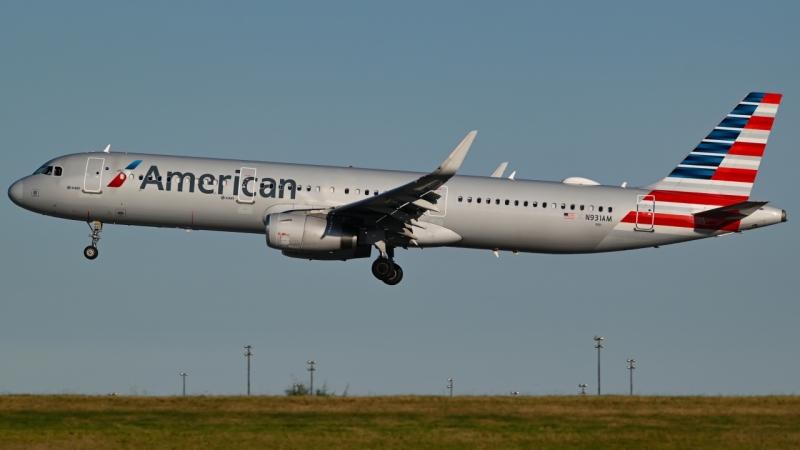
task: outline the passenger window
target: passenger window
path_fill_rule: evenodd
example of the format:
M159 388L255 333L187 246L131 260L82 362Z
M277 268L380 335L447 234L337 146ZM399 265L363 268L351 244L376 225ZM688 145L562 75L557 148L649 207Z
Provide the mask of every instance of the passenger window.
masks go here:
M547 202L543 202L542 205L543 208L547 208Z
M508 199L505 200L505 205L507 205L507 207L510 203Z
M321 188L320 190L320 186L316 186L318 187L315 187L315 191L318 192L320 192Z
M356 189L355 191L355 195L359 195L360 193L360 189Z
M335 190L334 187L330 187L329 190L330 193L334 193Z
M556 208L556 203L551 203L551 208L554 209Z
M489 198L487 198L486 201L487 204L490 204L491 203L491 199Z
M144 175L143 177L143 175L139 175L138 179L141 180L143 180Z
M481 203L481 199L480 197L476 199L476 201L477 203Z
M608 212L611 213L612 211L612 207L608 207Z
M464 197L460 196L458 198L458 202L462 202L463 198Z
M566 209L566 206L563 202L561 205L561 209L563 210Z
M571 204L570 207L571 210L574 210L575 209L575 205L573 204Z
M603 207L601 206L599 206L598 209L599 212L603 212Z
M306 189L309 193L311 191L311 187L309 184Z
M519 205L519 201L517 200L515 200L514 203L515 206L518 206Z
M495 202L495 204L499 205L500 203L500 199L496 199Z
M524 201L523 206L526 207L528 206L528 201Z
M345 188L344 192L345 194L349 194L349 188Z
M62 176L62 168L57 166L54 169L54 176Z
M580 205L579 209L582 211L584 210L584 205Z
M538 201L534 201L533 203L532 201L532 207L537 207L538 205Z
M594 209L593 205L589 205L589 211L593 211Z
M472 201L472 197L468 197L467 200L468 203L471 203Z
M375 190L372 192L374 193L372 194L377 196L379 194L377 190Z
M370 191L369 190L365 190L365 195L368 196L370 195Z

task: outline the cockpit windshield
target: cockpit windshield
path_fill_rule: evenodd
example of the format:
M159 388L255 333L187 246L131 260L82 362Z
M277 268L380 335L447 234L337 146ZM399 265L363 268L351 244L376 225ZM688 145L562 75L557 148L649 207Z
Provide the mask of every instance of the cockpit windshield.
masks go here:
M52 176L52 175L57 176L61 176L63 172L62 167L50 165L50 162L43 165L34 172L34 175L39 174L47 175Z
M52 170L52 166L48 166L48 163L46 163L43 165L34 172L34 175L38 174L42 174L47 170L53 171Z

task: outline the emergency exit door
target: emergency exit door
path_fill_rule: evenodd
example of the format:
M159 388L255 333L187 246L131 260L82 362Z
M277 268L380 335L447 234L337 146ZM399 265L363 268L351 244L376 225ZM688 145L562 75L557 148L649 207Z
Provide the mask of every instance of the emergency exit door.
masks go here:
M637 198L637 205L635 229L638 231L654 231L655 203L655 197L652 195L639 195Z

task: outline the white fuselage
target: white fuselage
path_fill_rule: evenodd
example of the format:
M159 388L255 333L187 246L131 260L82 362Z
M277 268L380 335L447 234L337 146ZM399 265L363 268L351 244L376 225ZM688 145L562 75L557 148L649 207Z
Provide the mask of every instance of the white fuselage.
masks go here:
M343 206L394 188L418 178L424 174L408 172L125 153L89 153L62 156L47 164L61 168L61 176L38 174L23 178L9 189L9 195L15 203L31 211L66 219L104 223L252 233L265 233L265 216L283 211L313 209L323 210ZM657 246L752 229L785 221L785 212L767 205L742 220L711 225L686 225L686 217L659 221L659 212L670 208L668 203L661 204L657 197L651 202L641 202L650 190L604 186L581 186L562 183L455 175L439 190L438 212L429 211L419 220L428 224L415 245L422 247L446 246L544 253L594 253ZM108 186L120 173L125 180L117 187ZM125 170L134 160L142 160L135 169ZM710 208L698 205L695 212Z

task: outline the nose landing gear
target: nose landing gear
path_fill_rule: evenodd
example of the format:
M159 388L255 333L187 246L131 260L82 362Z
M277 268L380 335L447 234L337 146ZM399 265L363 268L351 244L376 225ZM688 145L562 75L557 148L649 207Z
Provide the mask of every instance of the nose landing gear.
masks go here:
M100 234L102 231L102 223L98 221L94 221L89 225L93 232L89 236L92 240L92 244L84 249L84 255L87 259L92 260L96 259L99 253L97 248L97 244L100 239Z
M387 247L385 252L382 251L380 256L372 263L372 272L375 277L388 285L396 285L403 279L403 271L401 267L393 261L394 247Z

